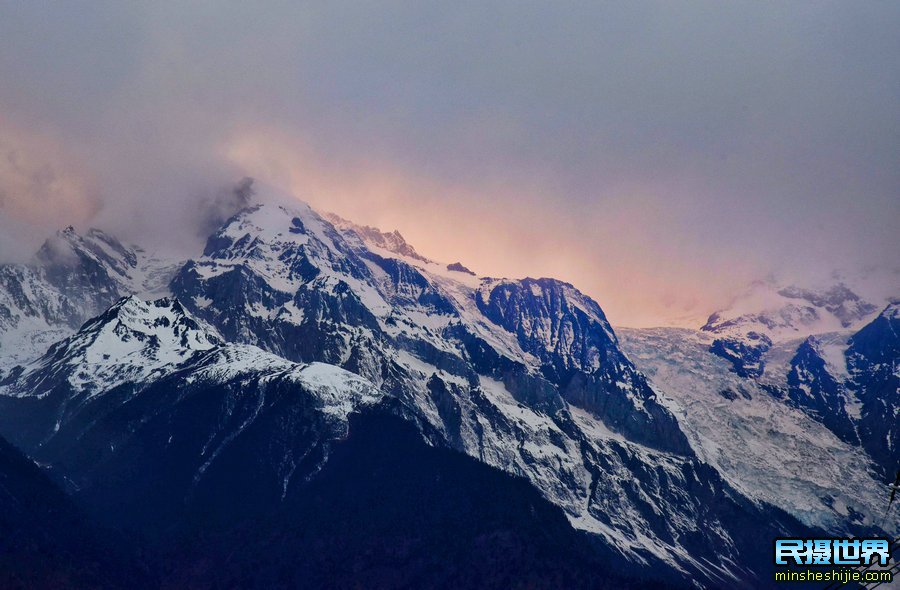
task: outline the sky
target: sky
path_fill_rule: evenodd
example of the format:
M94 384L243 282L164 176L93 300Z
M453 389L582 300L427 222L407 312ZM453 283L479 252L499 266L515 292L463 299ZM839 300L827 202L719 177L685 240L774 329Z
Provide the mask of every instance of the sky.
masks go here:
M723 305L750 281L774 273L796 283L841 268L896 264L900 247L900 2L696 2L369 1L128 3L115 1L31 2L0 0L0 260L24 259L49 232L67 225L101 227L134 242L192 251L227 201L228 189L245 176L355 221L401 232L422 254L439 260L460 261L480 274L511 277L552 276L571 282L597 299L614 324L644 326L703 316Z

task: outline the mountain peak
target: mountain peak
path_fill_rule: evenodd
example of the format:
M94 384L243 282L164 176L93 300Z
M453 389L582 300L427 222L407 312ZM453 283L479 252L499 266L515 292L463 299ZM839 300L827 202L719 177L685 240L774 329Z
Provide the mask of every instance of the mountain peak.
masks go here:
M384 232L376 227L365 225L358 225L332 213L327 213L323 216L342 232L352 232L369 246L382 249L392 253L427 263L433 262L416 251L396 229L390 232Z
M64 382L74 390L89 392L99 388L106 391L118 384L144 378L167 367L175 367L198 351L208 350L222 342L212 329L203 325L187 313L175 298L164 298L148 302L132 295L120 299L104 313L86 322L78 332L54 345L45 355L20 371L18 379L10 387L14 393L40 396L46 394L56 386Z
M305 203L299 202L292 206L260 203L244 208L229 219L215 232L208 238L204 255L216 258L227 256L233 257L238 254L253 257L254 250L266 244L287 243L305 243L311 230L322 224L321 218Z
M900 319L900 301L891 301L884 309L880 315L888 319Z
M476 276L476 273L472 271L468 268L464 266L461 262L456 262L450 264L446 267L448 271L461 272L472 276Z
M124 280L138 264L138 255L135 248L126 246L116 238L96 228L91 228L82 236L72 226L68 226L45 241L35 255L38 264L45 268L48 272L67 274L75 272L85 273L88 266L87 272L101 267L107 272L112 272L117 280Z
M720 336L742 338L751 332L764 334L776 342L818 334L858 328L872 318L887 299L886 294L894 292L891 281L884 281L886 286L882 287L878 282L879 277L859 277L857 281L836 275L824 283L807 285L785 284L773 279L755 282L726 308L711 314L701 330Z

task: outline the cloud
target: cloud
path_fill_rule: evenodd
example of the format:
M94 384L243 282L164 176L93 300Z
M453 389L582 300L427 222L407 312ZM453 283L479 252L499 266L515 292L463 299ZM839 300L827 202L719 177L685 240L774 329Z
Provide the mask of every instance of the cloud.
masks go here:
M99 209L99 201L92 196L89 180L81 175L78 160L63 150L53 139L25 133L8 126L0 125L0 209L7 215L31 222L52 218L58 222L67 219L78 221L92 217Z
M254 179L249 177L244 177L236 185L220 190L217 194L201 199L198 214L197 230L199 237L204 238L213 233L231 217L251 204L255 194Z
M0 229L0 250L5 258L21 258L31 253L36 238L29 236L28 226L35 224L57 226L82 223L96 215L103 205L89 179L83 175L79 157L67 152L54 138L17 129L0 118Z
M231 209L222 188L245 176L291 190L310 202L360 222L397 228L430 257L462 261L481 273L560 275L594 294L616 322L638 323L709 308L748 281L776 269L794 275L829 272L829 267L893 262L900 245L895 221L900 213L900 40L891 26L900 19L898 3L848 4L836 1L771 5L655 2L552 4L495 0L473 3L391 2L130 4L95 0L76 7L18 3L4 9L0 31L0 118L11 126L55 143L52 149L28 149L28 173L3 173L53 203L45 216L19 205L6 214L50 230L69 212L86 212L90 221L133 239L197 248L197 231ZM40 176L46 159L53 176Z

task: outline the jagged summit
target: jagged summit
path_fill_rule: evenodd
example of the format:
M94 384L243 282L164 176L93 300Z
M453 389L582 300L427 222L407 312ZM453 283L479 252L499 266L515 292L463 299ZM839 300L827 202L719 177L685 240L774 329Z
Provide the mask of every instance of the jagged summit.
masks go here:
M456 262L447 265L446 267L448 271L460 272L465 273L472 276L476 276L476 273L475 273L466 267L460 262Z
M816 334L859 328L876 315L896 292L900 292L900 273L884 271L879 273L859 273L855 276L833 275L830 280L816 285L785 284L773 279L755 282L726 308L713 313L701 330L722 337L742 337L751 332L762 334L776 342Z
M354 233L369 246L382 249L392 253L427 263L433 262L418 253L413 246L409 244L397 230L390 232L384 232L377 228L365 225L358 225L332 213L325 213L324 217L330 221L335 227L342 231Z
M59 342L49 349L45 355L31 364L14 371L15 378L8 386L8 394L44 396L64 382L74 391L89 393L109 389L123 382L146 380L153 374L164 369L172 369L198 351L208 350L221 343L221 339L208 326L204 326L188 314L177 300L168 298L147 302L131 295L120 300L102 314L87 322L76 334Z
M132 294L147 298L155 298L168 294L168 283L175 269L182 264L179 260L159 256L132 245L127 245L102 230L92 228L82 234L70 226L59 231L44 242L29 264L0 264L0 373L5 368L31 360L42 353L48 345L78 328L84 321L106 309L120 298Z
M46 240L35 255L37 262L46 268L61 271L83 260L89 260L113 271L116 279L127 282L130 272L137 266L137 254L134 248L125 246L117 239L96 228L90 228L82 237L71 225Z

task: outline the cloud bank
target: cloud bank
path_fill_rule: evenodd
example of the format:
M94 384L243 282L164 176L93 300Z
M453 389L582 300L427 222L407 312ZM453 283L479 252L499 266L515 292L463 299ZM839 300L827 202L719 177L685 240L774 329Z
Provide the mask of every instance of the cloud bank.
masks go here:
M103 227L135 240L195 248L198 230L232 204L221 199L240 177L250 176L356 221L400 230L426 257L461 261L480 273L506 276L547 275L569 280L597 298L615 323L646 325L681 315L702 315L752 279L774 272L800 277L863 264L893 264L900 249L900 35L900 4L887 2L685 3L391 2L148 3L144 6L98 0L81 3L0 2L0 258L22 256L41 233L70 223Z

